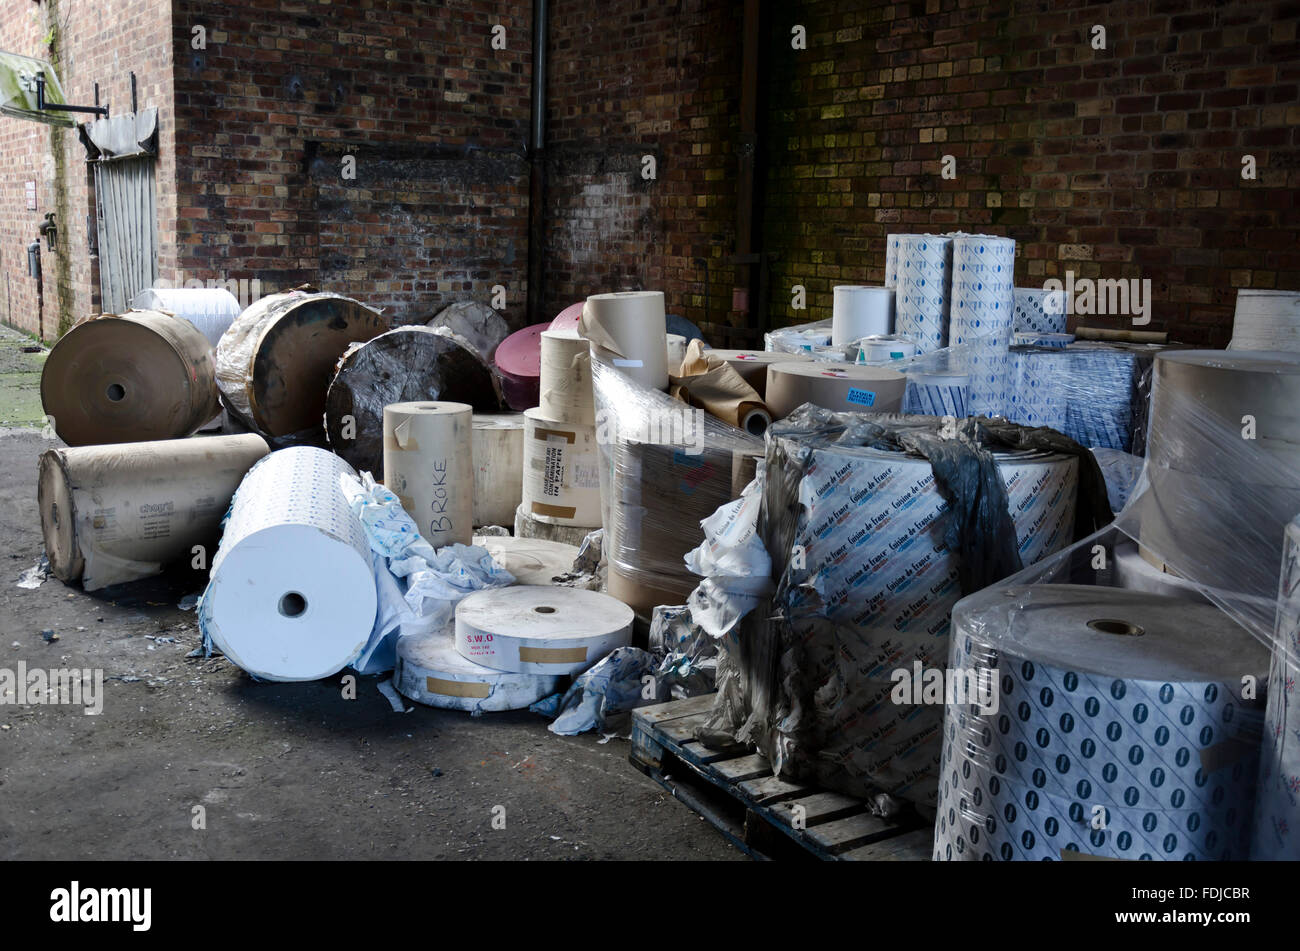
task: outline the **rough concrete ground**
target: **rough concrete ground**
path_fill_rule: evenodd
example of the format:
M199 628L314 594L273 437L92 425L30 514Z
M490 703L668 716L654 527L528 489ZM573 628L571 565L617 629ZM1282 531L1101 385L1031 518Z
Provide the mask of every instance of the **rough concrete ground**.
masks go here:
M182 596L200 591L204 576L185 567L167 576L87 594L52 577L34 590L15 583L44 553L36 504L36 465L40 452L55 445L34 429L5 428L0 440L0 668L103 668L105 680L103 714L91 717L72 707L0 705L0 857L15 859L204 858L385 859L743 859L708 825L627 763L627 741L558 737L545 730L546 720L525 712L481 717L417 706L411 713L396 714L375 687L379 678L358 678L356 700L345 700L338 680L296 685L256 683L223 659L186 656L200 644L194 613L177 608ZM493 806L505 806L506 829L492 829ZM196 805L205 809L206 830L191 828ZM0 334L0 351L26 342Z

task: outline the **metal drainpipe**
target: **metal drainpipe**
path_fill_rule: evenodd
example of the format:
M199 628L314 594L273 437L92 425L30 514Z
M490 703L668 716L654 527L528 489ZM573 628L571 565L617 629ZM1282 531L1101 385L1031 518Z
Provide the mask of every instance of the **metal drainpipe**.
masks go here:
M529 159L530 173L528 259L527 325L531 325L545 321L544 255L546 178L545 145L548 16L548 0L533 0L533 65Z

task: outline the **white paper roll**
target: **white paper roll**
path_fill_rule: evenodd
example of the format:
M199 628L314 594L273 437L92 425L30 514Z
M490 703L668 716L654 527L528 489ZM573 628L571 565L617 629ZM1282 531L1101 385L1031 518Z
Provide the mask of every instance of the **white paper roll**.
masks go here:
M413 517L424 539L436 548L452 543L469 544L472 535L474 475L473 444L473 411L469 404L433 401L390 404L384 408L384 461L385 485L399 497L405 510Z
M497 671L470 661L456 651L454 635L444 630L403 636L398 639L396 649L397 660L393 680L394 685L401 694L416 702L434 707L478 713L524 709L558 690L559 676Z
M375 620L377 597L370 548L360 522L352 512L340 486L340 477L356 475L348 464L332 453L313 447L293 447L270 454L250 470L237 491L199 608L200 625L205 635L229 660L259 679L278 681L309 681L331 676L356 659L368 640Z
M503 536L474 536L474 544L489 551L497 563L513 575L520 585L550 585L555 577L571 573L580 549L574 545L538 538Z
M522 503L516 511L514 521L514 537L524 539L535 539L559 543L575 547L580 546L590 533L597 530L600 526L576 526L561 523L554 519L529 513Z
M131 309L161 311L185 319L205 335L214 351L225 331L241 313L240 301L225 287L211 288L148 288L138 293L131 301Z
M1068 295L1063 291L1048 291L1041 288L1029 288L1015 287L1013 291L1013 326L1015 331L1055 334L1065 333L1068 315Z
M571 588L536 586L517 586L473 593L456 605L456 650L465 658L497 670L541 674L578 674L611 652L630 643L634 616L630 608L613 598L597 592Z
M1232 337L1229 350L1271 350L1300 351L1300 292L1242 288L1237 291Z
M547 418L538 408L525 411L523 505L530 514L547 517L560 524L594 527L601 525L599 458L595 426L561 422Z
M1136 860L1229 860L1246 858L1262 716L1257 699L1241 699L1244 677L1262 683L1268 656L1260 644L1211 605L1139 592L1089 586L1035 585L978 592L954 609L950 670L968 672L995 688L996 711L963 702L946 705L935 859L1039 860L1086 856Z
M948 324L952 269L952 238L936 235L898 235L895 331L899 334L917 342L921 353L927 353L948 346Z
M593 295L588 297L580 323L580 334L594 344L603 360L645 386L664 391L669 385L666 344L667 331L663 293L655 291L637 291Z
M524 414L474 414L472 451L474 468L473 519L474 527L487 525L510 526L522 497Z
M902 412L908 414L963 417L969 415L969 400L970 378L966 374L946 373L910 372L907 376Z
M688 341L684 336L676 334L668 334L666 344L666 355L667 365L671 375L678 369L685 358Z
M595 425L595 415L590 362L590 346L587 340L572 332L547 330L542 332L540 341L541 353L539 409L546 418L569 423Z
M893 333L895 301L895 291L887 287L848 285L833 286L832 345L844 345L867 336L885 336Z
M953 235L952 240L952 277L950 306L949 345L959 346L981 337L995 336L1004 347L1009 345L1014 323L1014 292L1013 277L1016 245L1013 239L984 235Z
M914 356L918 353L918 346L915 341L896 335L885 335L883 336L871 336L858 340L855 345L857 352L855 362L862 363L883 364L893 360L904 359Z

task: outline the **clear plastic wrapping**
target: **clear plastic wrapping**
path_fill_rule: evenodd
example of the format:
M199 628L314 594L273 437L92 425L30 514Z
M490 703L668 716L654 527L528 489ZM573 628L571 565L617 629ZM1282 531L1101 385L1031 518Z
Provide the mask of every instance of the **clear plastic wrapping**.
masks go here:
M593 353L592 373L597 415L596 431L601 463L600 474L609 592L648 618L654 606L682 604L699 581L685 566L684 556L705 539L699 523L723 504L737 498L754 476L757 460L764 450L762 441L662 392L642 386Z

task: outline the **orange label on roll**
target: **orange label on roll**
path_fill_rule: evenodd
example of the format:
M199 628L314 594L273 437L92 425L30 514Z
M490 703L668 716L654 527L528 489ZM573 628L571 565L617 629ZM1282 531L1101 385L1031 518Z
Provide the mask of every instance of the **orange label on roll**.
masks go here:
M534 432L535 438L544 441L550 437L563 438L567 443L572 444L576 442L576 433L557 430L539 428Z
M522 646L518 649L520 662L537 663L581 663L587 660L587 647L554 648L526 647Z
M576 507L569 507L553 505L534 501L532 504L532 514L558 518L572 518L576 516Z
M428 692L446 696L469 698L485 698L490 695L491 687L485 683L479 683L455 681L432 677L426 677L426 688Z

